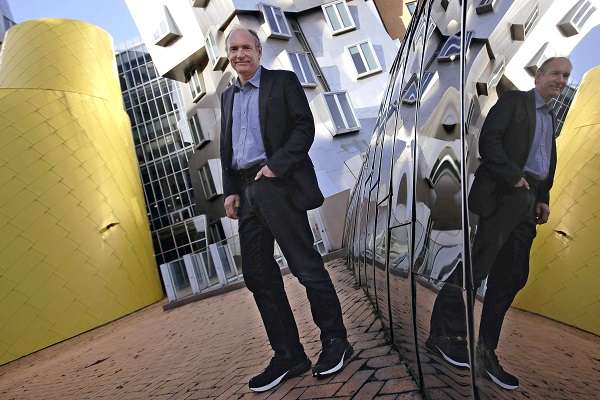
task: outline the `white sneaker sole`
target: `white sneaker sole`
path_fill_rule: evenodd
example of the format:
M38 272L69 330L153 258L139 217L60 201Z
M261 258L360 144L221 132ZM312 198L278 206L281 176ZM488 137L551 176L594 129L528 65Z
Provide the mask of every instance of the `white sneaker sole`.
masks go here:
M290 371L286 371L285 373L280 376L270 383L261 387L249 387L251 391L258 392L262 392L267 391L278 385L286 376L289 372Z
M486 371L487 374L492 381L499 386L507 390L514 390L518 388L520 386L516 385L509 385L503 382L498 379L492 374L488 371Z
M469 368L470 370L470 364L468 363L460 362L448 356L437 346L435 346L436 348L446 361L451 364L458 367Z

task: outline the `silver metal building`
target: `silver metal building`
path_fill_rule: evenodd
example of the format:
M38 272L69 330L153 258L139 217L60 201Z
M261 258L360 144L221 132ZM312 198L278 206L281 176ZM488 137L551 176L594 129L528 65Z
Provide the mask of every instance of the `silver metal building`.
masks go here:
M179 81L182 88L184 120L200 141L190 161L190 172L198 212L207 216L209 230L216 233L213 242L236 235L237 223L224 217L219 158L220 94L231 82L235 75L226 58L224 39L233 26L240 25L257 30L263 44L262 64L268 68L294 70L305 89L316 123L316 138L310 153L315 165L320 185L326 197L326 202L319 210L309 213L317 247L323 254L340 248L343 228L343 214L348 202L349 189L355 184L364 153L368 146L390 68L414 6L407 8L405 1L283 0L265 2L242 0L173 0L150 2L142 0L126 0L127 4L160 75Z

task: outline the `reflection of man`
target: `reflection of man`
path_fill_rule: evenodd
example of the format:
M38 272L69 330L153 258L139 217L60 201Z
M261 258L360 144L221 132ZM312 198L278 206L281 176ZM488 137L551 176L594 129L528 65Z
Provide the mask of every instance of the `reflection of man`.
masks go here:
M249 386L253 391L266 391L287 379L307 371L311 365L300 342L297 327L285 291L279 267L273 257L274 238L281 248L291 271L306 288L314 321L320 329L323 348L312 374L321 378L340 371L352 353L342 318L341 307L332 283L319 254L313 247L313 237L308 221L306 210L318 207L323 201L308 152L314 138L314 121L304 92L295 74L288 71L271 71L260 66L262 47L255 31L238 28L231 31L226 41L228 58L239 77L234 84L223 93L221 101L221 155L226 215L238 220L243 274L246 285L253 294L264 324L274 355L268 367L262 373L250 379Z
M480 217L472 251L474 289L478 288L483 280L488 277L480 325L476 357L477 366L482 374L506 390L518 388L518 378L503 370L495 353L504 317L519 290L526 284L529 270L529 252L536 233L535 225L547 223L549 215L549 191L552 185L556 163L556 149L554 137L553 116L548 101L560 94L570 76L571 64L567 58L555 57L545 61L536 73L534 89L528 92L512 91L504 94L490 111L483 125L479 143L482 160L469 196L469 208ZM428 347L441 354L445 360L458 367L469 367L466 342L464 305L458 287L445 284L437 297L432 314L430 337L427 342ZM458 270L447 282L460 285L462 272Z

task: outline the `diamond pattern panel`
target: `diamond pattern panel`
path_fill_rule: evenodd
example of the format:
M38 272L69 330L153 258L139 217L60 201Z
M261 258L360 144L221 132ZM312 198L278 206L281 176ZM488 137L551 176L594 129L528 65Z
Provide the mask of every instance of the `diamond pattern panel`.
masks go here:
M11 88L27 88L69 91L107 99L118 103L122 102L119 84L116 78L116 65L112 45L112 38L102 29L93 25L78 21L48 18L28 21L18 24L8 31L5 42L9 44L3 51L2 64L0 71L0 87ZM49 108L39 111L41 115L54 115L51 104L44 104Z
M154 258L128 118L121 105L109 96L90 95L90 85L78 91L75 85L68 90L49 90L48 86L17 88L10 81L2 80L0 87L0 246L0 365L125 315L161 299L163 295ZM26 41L44 36L35 21L19 29L6 42L0 65L0 75L5 79L4 67L14 65L14 59L5 64L7 57L18 54L22 63L36 59L24 53L28 51L50 54L41 43L31 45ZM103 33L98 40L88 34L82 59L77 59L77 46L68 47L73 52L66 55L77 65L70 68L71 82L77 82L79 74L91 74L89 69L79 67L87 63L86 48L98 47L97 64L109 65L104 58L113 58L113 53L104 49L110 41L102 31L92 27L86 31ZM82 22L62 21L65 26L52 25L51 29L61 32L61 40L68 43L70 34L81 47ZM116 75L112 72L86 78L94 81L93 87L109 87L116 83ZM64 74L65 59L55 63ZM55 37L48 33L49 46L53 48ZM21 67L27 71L28 63ZM20 52L13 51L20 46Z
M558 165L554 186L551 193L551 214L549 223L539 228L532 252L529 282L517 298L515 305L520 308L540 314L600 335L600 245L600 148L595 144L600 134L600 99L597 95L597 89L600 84L600 67L591 70L584 76L565 122L558 143Z

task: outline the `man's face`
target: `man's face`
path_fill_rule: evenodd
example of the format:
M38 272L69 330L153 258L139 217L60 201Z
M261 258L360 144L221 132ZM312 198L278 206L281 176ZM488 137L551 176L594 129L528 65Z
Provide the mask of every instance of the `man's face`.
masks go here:
M245 80L249 79L256 71L260 65L261 50L257 45L255 38L249 33L247 31L239 30L240 31L235 31L229 36L227 53L229 61L236 72Z
M547 100L551 98L556 97L560 94L567 83L572 69L571 65L566 59L557 59L550 62L547 66L545 71L538 73L535 80L535 86L538 92L543 98Z

